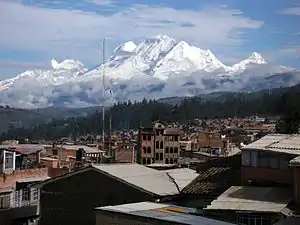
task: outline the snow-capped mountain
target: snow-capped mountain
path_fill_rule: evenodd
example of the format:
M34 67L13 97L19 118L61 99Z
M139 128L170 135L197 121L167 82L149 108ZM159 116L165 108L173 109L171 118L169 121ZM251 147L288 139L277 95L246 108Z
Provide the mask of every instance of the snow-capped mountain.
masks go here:
M255 52L248 58L232 66L223 64L210 50L204 50L182 41L178 41L165 35L159 35L142 40L139 44L129 41L117 47L106 62L95 69L91 70L86 69L82 63L76 60L68 59L58 63L54 58L51 62L51 68L46 70L37 70L27 71L7 80L0 81L0 103L21 107L44 107L53 105L82 106L98 104L102 104L104 100L108 102L123 100L139 100L145 97L150 98L177 96L188 96L217 91L249 91L267 88L295 85L300 82L300 73L297 69L274 65L266 61L259 53ZM101 98L102 94L102 76L105 71L105 99Z
M0 91L4 91L10 88L15 88L19 86L29 85L30 86L35 85L38 87L44 87L50 85L60 85L68 81L72 78L74 78L86 72L87 70L82 63L76 60L72 60L68 59L63 61L64 62L58 63L55 59L51 59L51 69L45 70L29 70L22 73L13 78L0 81Z

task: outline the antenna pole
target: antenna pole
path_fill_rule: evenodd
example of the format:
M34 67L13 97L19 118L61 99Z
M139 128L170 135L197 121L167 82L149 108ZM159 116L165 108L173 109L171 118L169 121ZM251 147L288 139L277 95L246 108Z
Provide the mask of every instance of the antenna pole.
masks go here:
M102 135L103 149L104 151L105 145L105 108L104 104L105 92L105 61L105 38L103 39L102 54L103 66L102 83Z

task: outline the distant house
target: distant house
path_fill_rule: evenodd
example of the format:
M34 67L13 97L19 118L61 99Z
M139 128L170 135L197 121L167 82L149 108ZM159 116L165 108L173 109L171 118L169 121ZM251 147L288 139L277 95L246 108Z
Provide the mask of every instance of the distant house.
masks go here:
M72 224L73 225L95 225L95 217L93 210L96 206L101 207L101 206L122 204L144 201L159 201L161 202L178 197L183 186L190 182L198 175L194 171L194 176L189 175L184 180L179 170L172 172L158 171L138 164L103 164L99 165L92 165L83 169L54 178L34 186L41 189L40 212L40 221L42 225ZM183 174L188 174L187 169L185 169Z

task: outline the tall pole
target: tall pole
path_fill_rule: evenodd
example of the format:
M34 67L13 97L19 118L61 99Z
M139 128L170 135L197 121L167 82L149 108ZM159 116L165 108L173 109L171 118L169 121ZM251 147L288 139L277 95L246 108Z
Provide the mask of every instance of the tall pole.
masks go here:
M103 62L102 67L103 67L102 82L102 135L103 147L103 151L105 147L105 108L104 104L105 92L105 61L105 38L103 39L102 54L102 58Z
M111 147L111 142L112 144L111 139L112 125L112 121L111 108L109 111L109 154L107 155L112 156ZM112 98L112 93L110 90L110 98Z

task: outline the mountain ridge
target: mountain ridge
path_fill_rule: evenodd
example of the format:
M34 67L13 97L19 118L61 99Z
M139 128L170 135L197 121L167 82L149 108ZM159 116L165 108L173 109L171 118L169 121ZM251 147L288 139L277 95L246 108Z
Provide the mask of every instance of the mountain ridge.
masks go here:
M161 34L143 40L137 44L132 41L128 41L116 47L114 52L105 63L90 71L78 60L69 59L59 62L54 59L51 61L52 69L26 71L12 78L0 82L0 100L3 104L26 108L37 108L53 106L83 107L102 104L109 105L115 102L130 100L140 100L144 98L157 98L177 96L193 96L212 92L225 91L248 91L259 90L272 87L287 87L300 83L300 71L296 69L273 64L268 62L257 52L253 52L248 58L230 66L222 63L210 50L206 50L190 45L184 41L178 41L165 35ZM105 69L105 87L104 98L102 98L102 79L103 69Z

